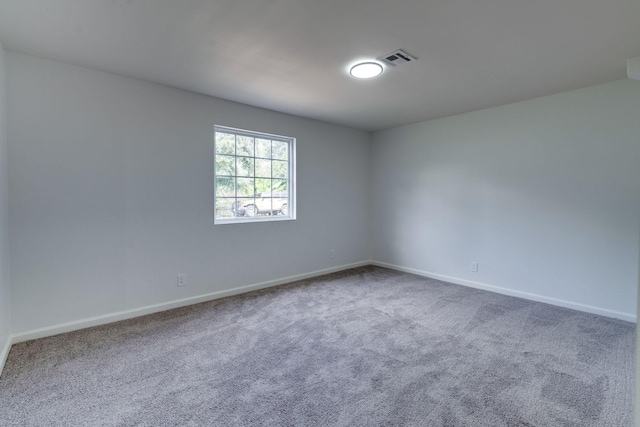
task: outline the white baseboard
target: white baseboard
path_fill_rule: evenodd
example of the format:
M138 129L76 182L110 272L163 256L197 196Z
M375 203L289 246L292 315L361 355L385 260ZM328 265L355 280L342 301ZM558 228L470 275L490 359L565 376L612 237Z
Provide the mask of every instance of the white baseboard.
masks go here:
M297 275L239 287L173 301L108 314L36 329L26 331L13 334L10 341L13 344L26 341L55 335L132 318L207 301L245 293L252 291L336 272L361 266L370 265L371 261L362 261L360 262L334 267Z
M549 304L585 312L623 320L636 323L638 317L633 314L620 312L613 310L597 307L530 293L467 280L443 275L381 262L372 260L370 264L378 266L409 273L442 281L497 293L501 294Z
M374 265L455 284L535 301L619 319L631 322L636 322L636 315L553 298L448 276L377 261L368 260L273 280L234 288L178 300L108 314L12 334L2 348L0 355L0 376L12 345L21 342L50 336L137 317L167 310L235 295L305 279L353 268L369 265Z
M9 336L0 351L0 375L1 375L5 365L11 346L13 342L12 343L12 338L13 337Z

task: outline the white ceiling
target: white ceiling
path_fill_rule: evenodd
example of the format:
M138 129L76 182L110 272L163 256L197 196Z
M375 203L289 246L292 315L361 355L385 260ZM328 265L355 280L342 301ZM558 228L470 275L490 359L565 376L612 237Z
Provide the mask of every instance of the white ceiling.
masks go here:
M485 108L624 78L627 58L640 56L640 0L116 0L0 0L0 40L6 49L58 60L280 111L368 130L373 130ZM350 78L346 68L357 59L374 58L401 47L419 58L417 62L388 69L379 77L365 82Z

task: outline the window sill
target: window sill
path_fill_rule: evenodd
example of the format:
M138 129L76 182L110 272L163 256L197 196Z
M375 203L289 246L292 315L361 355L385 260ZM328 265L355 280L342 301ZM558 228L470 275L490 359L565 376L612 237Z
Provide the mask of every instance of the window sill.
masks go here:
M214 225L230 224L234 224L268 222L292 221L297 218L289 216L287 217L276 217L278 216L270 217L254 217L249 219L241 218L243 219L233 218L214 218Z

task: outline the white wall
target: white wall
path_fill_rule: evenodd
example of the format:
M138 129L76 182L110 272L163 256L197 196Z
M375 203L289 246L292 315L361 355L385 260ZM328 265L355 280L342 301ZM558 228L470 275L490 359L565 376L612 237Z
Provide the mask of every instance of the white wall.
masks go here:
M9 238L8 231L8 218L7 149L5 78L6 74L5 59L5 51L0 43L0 370L1 372L8 349L9 336L11 331L11 309L8 261L9 254L8 249Z
M7 52L10 221L13 333L57 324L352 263L368 259L366 214L369 203L367 191L369 140L368 133L216 99L145 82L24 55ZM297 137L297 221L213 226L213 128L216 124ZM176 286L176 274L186 272L188 283L183 289ZM330 249L335 247L335 258L329 258Z
M466 114L376 132L372 138L372 258L377 261L486 285L501 287L512 293L529 293L590 310L629 319L635 315L638 280L638 247L640 200L640 81L622 80L588 88ZM471 261L479 261L479 273L470 272Z

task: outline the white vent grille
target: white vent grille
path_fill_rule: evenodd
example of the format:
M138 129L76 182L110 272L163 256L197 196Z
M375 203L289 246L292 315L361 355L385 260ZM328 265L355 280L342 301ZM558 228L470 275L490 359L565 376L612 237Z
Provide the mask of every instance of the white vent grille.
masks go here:
M396 66L405 63L412 62L418 59L418 58L412 55L401 49L392 52L386 55L376 58L380 61L389 66Z

